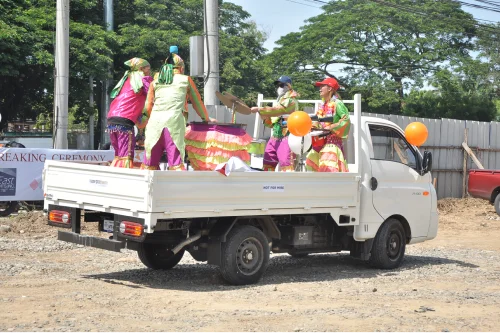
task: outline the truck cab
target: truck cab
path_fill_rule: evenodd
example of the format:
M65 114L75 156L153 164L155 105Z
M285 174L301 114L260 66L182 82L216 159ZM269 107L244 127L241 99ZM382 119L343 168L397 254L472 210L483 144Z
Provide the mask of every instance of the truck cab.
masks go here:
M406 245L433 239L437 233L438 222L436 193L431 183L432 155L426 152L422 154L406 140L402 129L392 122L383 119L361 116L361 96L356 94L354 100L343 102L355 104L348 147L349 172L330 173L322 172L233 172L227 177L218 172L202 171L159 171L113 168L105 166L47 160L44 171L45 208L50 225L67 228L59 231L58 239L87 246L116 251L126 248L136 250L141 261L150 269L171 269L179 262L186 251L196 260L219 266L223 278L231 284L239 285L259 282L264 273L271 253L287 253L294 257L304 257L311 254L349 251L351 255L381 269L398 268L404 257ZM110 237L99 237L83 235L80 228L82 215L85 222L98 222L100 230L109 233Z

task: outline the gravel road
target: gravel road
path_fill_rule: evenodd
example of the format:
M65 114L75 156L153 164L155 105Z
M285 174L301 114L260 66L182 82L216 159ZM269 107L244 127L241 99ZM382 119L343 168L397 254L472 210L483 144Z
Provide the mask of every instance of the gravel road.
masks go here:
M45 225L39 213L22 214L11 219L0 219L0 225L6 226L0 234L0 331L314 331L500 331L500 222L490 205L478 200L441 201L439 235L434 241L407 246L407 255L401 268L390 271L373 269L345 254L320 254L298 259L285 255L273 255L264 278L258 285L238 287L225 284L216 267L197 263L187 253L178 266L169 271L151 271L142 265L133 251L118 253L83 247L55 240L57 229Z

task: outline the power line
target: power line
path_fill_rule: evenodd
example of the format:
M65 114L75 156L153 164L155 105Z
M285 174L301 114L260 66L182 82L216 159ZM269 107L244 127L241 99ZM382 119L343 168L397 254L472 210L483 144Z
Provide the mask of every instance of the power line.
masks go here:
M486 0L475 0L475 1L491 5L496 7L500 7L500 1Z
M318 0L307 0L311 2L315 2L324 4L328 4L329 3L324 1Z
M468 3L463 1L456 1L459 3L464 6L490 11L496 12L500 13L500 8L498 7L492 7L481 5Z
M432 17L436 17L442 19L448 20L461 21L460 19L451 18L441 14L428 13L426 12L415 10L411 8L396 4L388 2L381 0L369 0L379 4L408 12L419 15L427 17L431 16ZM500 29L495 28L490 26L477 23L474 23L474 26L483 28L492 32L500 33ZM470 33L464 32L464 34L475 37L477 35Z
M308 7L315 8L320 8L322 7L310 5L305 3L300 2L291 0L286 0L286 1L294 3L303 5Z

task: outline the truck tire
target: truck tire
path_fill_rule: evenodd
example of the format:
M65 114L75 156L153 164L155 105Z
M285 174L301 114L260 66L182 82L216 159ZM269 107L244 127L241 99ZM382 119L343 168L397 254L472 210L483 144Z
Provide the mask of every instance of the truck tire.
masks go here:
M5 202L0 202L0 217L6 217L13 213L17 211L18 205L18 201L9 201Z
M500 193L498 193L494 201L494 204L496 212L500 217Z
M222 244L221 261L220 271L223 278L229 283L235 285L243 285L256 283L260 280L266 269L269 259L270 252L267 238L262 231L255 227L247 225L235 226L230 232L227 237L227 241Z
M404 257L406 245L406 235L403 227L399 220L391 218L384 222L378 231L374 240L369 261L369 264L374 267L382 269L393 269L399 267Z
M185 250L183 249L174 255L172 253L165 245L161 244L141 243L138 249L138 256L141 261L146 267L157 270L166 270L170 269L174 267L179 263L182 258L184 254Z

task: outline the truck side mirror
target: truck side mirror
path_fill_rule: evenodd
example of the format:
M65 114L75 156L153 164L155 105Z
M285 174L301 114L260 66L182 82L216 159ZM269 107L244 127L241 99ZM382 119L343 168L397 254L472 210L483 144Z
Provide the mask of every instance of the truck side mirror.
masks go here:
M427 173L432 171L432 153L428 151L425 151L424 153L422 166L421 175L425 175Z

